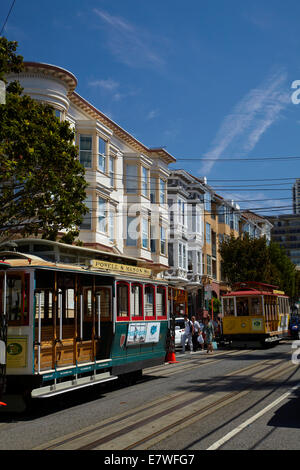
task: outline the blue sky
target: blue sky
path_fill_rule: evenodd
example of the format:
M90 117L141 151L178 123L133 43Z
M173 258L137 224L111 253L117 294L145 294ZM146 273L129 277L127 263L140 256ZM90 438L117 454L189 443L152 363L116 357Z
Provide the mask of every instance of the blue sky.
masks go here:
M293 178L300 177L300 159L248 161L253 158L288 157L300 156L300 106L292 103L292 82L300 79L300 34L299 30L300 2L293 0L188 0L184 1L174 0L51 0L16 0L3 33L10 40L18 40L19 50L25 60L45 62L60 66L72 72L78 79L77 92L142 142L149 147L163 146L177 159L176 168L183 168L198 176L206 176L209 183L224 197L238 201L242 208L250 208L266 214L282 213L292 212L292 190ZM0 18L2 25L12 4L12 0L2 0ZM223 160L240 157L239 161Z

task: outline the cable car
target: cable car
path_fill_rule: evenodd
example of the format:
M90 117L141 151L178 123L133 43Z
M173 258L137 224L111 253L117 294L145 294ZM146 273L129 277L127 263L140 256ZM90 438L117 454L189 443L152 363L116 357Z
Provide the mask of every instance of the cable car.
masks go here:
M289 299L283 291L279 291L277 287L268 284L249 281L235 284L232 291L222 296L222 328L224 340L240 344L250 345L255 344L265 345L269 343L276 342L283 338L288 337L289 332L288 329L290 312Z
M165 359L165 341L168 328L168 296L166 282L155 278L151 270L138 265L137 260L79 247L66 246L60 243L38 240L31 243L31 248L19 246L17 252L0 252L5 261L5 266L0 264L0 306L1 344L6 346L0 350L0 385L5 383L5 393L0 394L0 401L5 402L4 397L23 397L15 406L22 408L28 397L45 398L80 388L113 380L122 377L133 381L141 375L142 369L163 363ZM59 260L52 258L55 252L60 254ZM68 254L64 259L63 250Z

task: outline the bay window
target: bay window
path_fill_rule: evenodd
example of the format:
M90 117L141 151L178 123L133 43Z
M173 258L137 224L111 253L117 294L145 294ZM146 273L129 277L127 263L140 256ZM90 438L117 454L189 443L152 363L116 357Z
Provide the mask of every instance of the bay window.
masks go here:
M142 176L141 183L142 181L141 188L141 194L146 197L148 197L148 176L149 170L142 166Z
M98 137L98 169L104 173L105 173L106 169L106 141L100 137Z
M80 135L79 144L79 159L81 164L86 168L92 168L92 136L90 135Z
M149 229L149 225L148 220L143 218L142 221L142 247L148 249L148 245L149 233L148 235Z
M101 232L106 233L106 200L101 197L98 197L98 230Z
M133 194L137 194L138 190L138 169L137 165L131 165L127 164L126 167L126 193Z

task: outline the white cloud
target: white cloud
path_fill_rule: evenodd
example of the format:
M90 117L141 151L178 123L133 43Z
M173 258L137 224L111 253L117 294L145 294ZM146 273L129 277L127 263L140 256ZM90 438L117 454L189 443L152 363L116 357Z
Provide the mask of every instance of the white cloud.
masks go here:
M146 118L150 120L155 118L159 115L159 111L156 109L152 109L154 110L149 111L146 117Z
M94 80L89 82L89 84L90 86L100 88L105 90L112 91L116 90L119 86L119 83L111 79L105 79L107 80L101 79L103 80Z
M153 35L146 31L145 28L140 28L129 22L125 19L118 16L114 16L109 13L96 7L93 11L101 20L104 25L107 29L108 40L107 43L109 49L117 58L122 63L132 67L160 67L164 65L164 61L161 56L160 50L162 38Z
M204 158L208 158L219 159L223 156L234 155L245 156L254 148L262 136L272 124L280 118L282 112L289 102L289 96L284 87L287 76L285 72L281 71L273 74L258 87L251 90L236 104L231 113L225 117L208 152L204 154ZM204 162L200 171L201 175L208 175L216 162L210 161Z

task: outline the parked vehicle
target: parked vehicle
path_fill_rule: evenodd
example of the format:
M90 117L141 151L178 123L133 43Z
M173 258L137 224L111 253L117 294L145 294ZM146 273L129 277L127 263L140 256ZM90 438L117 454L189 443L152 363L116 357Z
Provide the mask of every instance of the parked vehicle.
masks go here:
M289 327L290 335L292 339L300 339L300 317L297 315L293 315L290 320Z
M176 318L175 319L175 347L181 347L181 339L185 329L184 322L184 318L182 317L178 317Z

